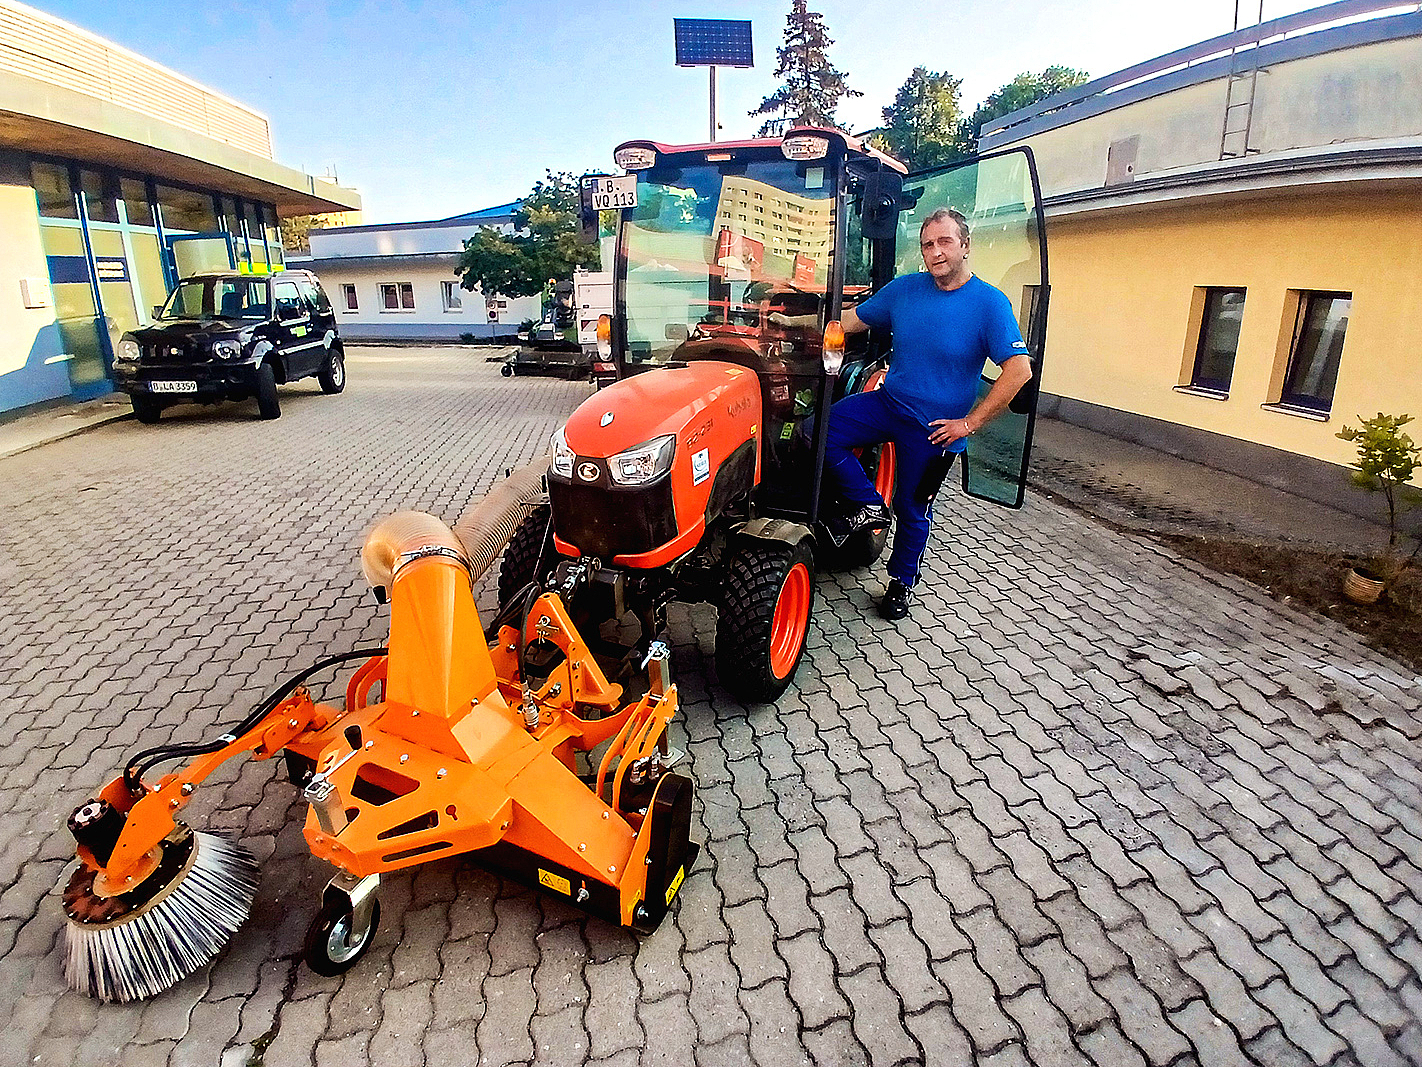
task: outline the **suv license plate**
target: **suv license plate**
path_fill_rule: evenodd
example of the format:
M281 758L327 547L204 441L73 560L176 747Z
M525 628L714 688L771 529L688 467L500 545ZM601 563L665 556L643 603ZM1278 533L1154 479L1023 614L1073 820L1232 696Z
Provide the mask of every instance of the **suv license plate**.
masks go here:
M150 393L196 393L198 384L194 381L153 381L149 383Z

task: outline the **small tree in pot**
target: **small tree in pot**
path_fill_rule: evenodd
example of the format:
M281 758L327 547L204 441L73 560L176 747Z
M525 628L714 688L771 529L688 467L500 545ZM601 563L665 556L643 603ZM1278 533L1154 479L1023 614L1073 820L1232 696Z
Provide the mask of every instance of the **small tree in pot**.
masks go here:
M1386 415L1380 412L1375 418L1360 420L1361 426L1346 426L1335 436L1356 445L1357 453L1353 482L1362 488L1383 494L1388 507L1389 539L1381 559L1374 561L1375 574L1354 568L1344 589L1351 598L1370 604L1409 567L1415 562L1422 547L1422 538L1414 538L1417 542L1410 554L1399 559L1398 515L1413 503L1414 491L1407 485L1422 462L1422 450L1402 428L1414 419L1409 415ZM1353 581L1354 574L1363 582Z

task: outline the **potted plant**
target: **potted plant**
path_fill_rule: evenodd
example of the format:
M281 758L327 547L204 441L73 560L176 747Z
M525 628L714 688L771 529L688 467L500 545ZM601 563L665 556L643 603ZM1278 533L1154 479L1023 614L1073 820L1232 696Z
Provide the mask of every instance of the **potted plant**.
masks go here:
M1422 547L1422 537L1413 538L1418 542L1409 555L1399 558L1398 515L1413 502L1409 482L1422 460L1422 451L1402 428L1413 420L1411 415L1386 415L1380 412L1375 418L1360 420L1360 426L1346 426L1335 436L1356 445L1357 456L1352 477L1355 484L1367 490L1382 493L1387 504L1389 536L1387 546L1381 558L1373 561L1370 568L1353 568L1345 578L1344 593L1359 603L1373 603L1415 562Z

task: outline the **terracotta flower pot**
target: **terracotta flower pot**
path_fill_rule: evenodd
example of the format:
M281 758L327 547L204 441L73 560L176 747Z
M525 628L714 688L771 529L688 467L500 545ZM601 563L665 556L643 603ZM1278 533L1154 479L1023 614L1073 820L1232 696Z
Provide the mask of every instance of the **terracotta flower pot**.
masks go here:
M1385 587L1385 583L1359 571L1355 568L1350 568L1345 577L1343 586L1345 594L1350 600L1360 604L1371 604L1376 603Z

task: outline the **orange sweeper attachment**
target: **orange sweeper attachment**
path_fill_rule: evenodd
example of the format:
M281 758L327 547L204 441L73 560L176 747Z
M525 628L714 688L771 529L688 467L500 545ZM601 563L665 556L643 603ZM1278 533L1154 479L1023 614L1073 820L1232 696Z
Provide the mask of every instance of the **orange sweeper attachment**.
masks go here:
M655 642L646 658L647 692L624 705L621 686L608 682L556 594L530 586L484 631L471 589L540 492L545 461L516 472L452 530L430 515L404 511L385 520L368 535L362 558L365 575L391 609L389 646L331 657L290 680L229 732L206 745L176 745L144 751L69 820L80 862L62 896L68 917L66 975L73 988L106 1000L129 1001L158 994L214 958L245 920L258 885L257 865L246 849L223 838L191 830L176 818L208 776L228 758L284 756L288 774L310 805L304 832L312 853L337 867L307 940L306 960L320 974L335 975L354 965L371 943L380 913L375 892L384 873L459 854L516 881L546 890L607 921L650 933L664 916L699 848L689 840L692 783L668 769L677 757L667 747L667 728L678 707L666 646ZM303 684L319 670L360 659L340 709L315 703ZM191 758L183 769L152 779L144 777L158 762Z

